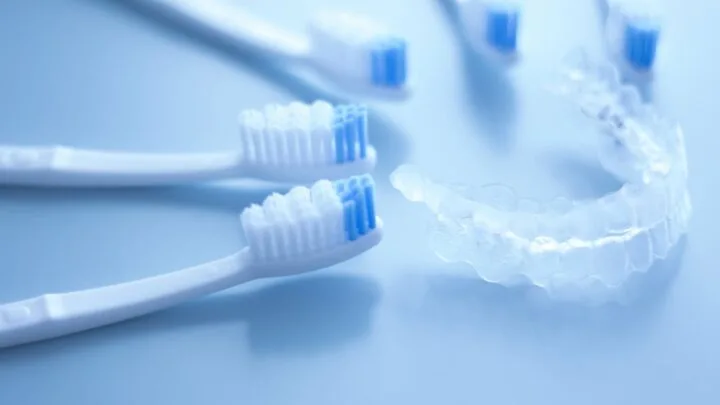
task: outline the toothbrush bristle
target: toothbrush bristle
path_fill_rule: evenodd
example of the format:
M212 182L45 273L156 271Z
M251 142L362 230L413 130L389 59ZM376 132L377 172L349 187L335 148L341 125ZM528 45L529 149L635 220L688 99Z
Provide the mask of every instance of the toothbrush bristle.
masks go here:
M241 215L241 222L250 249L256 259L263 261L285 260L333 248L356 240L376 228L375 209L375 187L371 175L362 175L334 182L327 180L318 181L310 187L297 186L284 195L272 194L260 205L255 204L245 209Z
M367 108L362 105L351 105L339 105L335 107L334 114L333 133L334 137L335 163L340 164L366 158L367 156L368 137L367 130Z
M285 106L268 104L262 112L255 110L242 111L239 118L242 157L247 163L288 168L345 164L365 159L368 153L367 110L366 106L353 104L333 106L325 101L316 101L310 105L296 102Z
M624 57L628 64L634 68L641 70L649 70L654 63L659 36L659 27L655 24L649 22L631 21L626 24L624 28Z
M370 47L371 80L373 85L380 87L401 87L405 85L407 77L407 43L403 38L389 36L376 40Z
M336 192L342 202L344 214L344 227L347 240L353 241L376 228L375 215L375 187L372 178L368 175L357 176L344 180L335 181Z
M509 5L489 5L485 10L485 40L490 47L503 53L511 53L516 51L517 47L517 39L519 12L519 8Z
M351 13L321 13L309 27L309 33L312 39L313 57L324 67L352 80L358 80L374 87L391 89L400 88L406 85L407 77L407 41L403 38L390 33L383 27L366 18Z

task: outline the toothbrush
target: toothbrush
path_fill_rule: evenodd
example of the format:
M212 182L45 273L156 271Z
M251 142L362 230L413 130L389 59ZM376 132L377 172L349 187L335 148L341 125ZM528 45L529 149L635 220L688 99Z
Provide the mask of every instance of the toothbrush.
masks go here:
M332 105L322 100L309 105L295 102L286 106L268 105L262 110L245 110L239 115L240 146L237 151L191 154L136 153L78 149L60 146L38 147L0 146L0 184L39 186L106 187L125 186L148 186L242 177L296 184L308 184L321 179L338 179L371 172L376 162L376 151L369 145L367 130L367 109L360 105Z
M239 218L249 245L236 253L221 259L167 274L110 286L61 294L48 294L26 300L0 305L0 347L8 347L62 336L126 320L166 308L188 300L261 278L289 276L324 268L345 261L370 249L380 242L383 235L381 218L375 216L375 186L369 174L330 183L329 179L318 181L310 187L294 187L287 195L271 194L261 205L253 205L245 209Z
M605 33L608 50L611 56L620 66L625 73L632 73L636 76L650 78L654 63L661 32L660 14L654 3L635 0L634 1L598 0L606 11Z
M236 6L213 0L135 0L141 5L148 6L177 19L193 28L202 30L232 45L253 48L282 63L298 64L316 70L323 78L348 91L389 100L404 100L410 96L410 89L407 82L406 41L380 25L360 16L345 12L321 12L307 26L307 37L293 34L260 19Z
M499 64L508 66L514 64L518 59L517 45L518 27L521 7L516 1L510 0L453 0L456 4L459 16L459 21L466 39L471 48L481 55Z

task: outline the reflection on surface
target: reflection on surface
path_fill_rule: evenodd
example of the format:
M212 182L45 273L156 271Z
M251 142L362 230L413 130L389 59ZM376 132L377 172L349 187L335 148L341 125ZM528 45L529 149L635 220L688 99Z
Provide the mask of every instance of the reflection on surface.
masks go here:
M292 354L306 355L336 348L362 338L368 334L372 323L373 310L379 299L380 293L378 285L370 279L352 275L312 275L293 279L277 280L256 290L248 292L235 291L212 296L137 319L57 339L7 349L0 351L0 362L22 361L35 357L49 356L58 351L81 351L85 345L109 346L117 344L137 342L170 332L179 332L196 328L216 328L226 324L234 325L246 331L247 344L238 340L239 347L247 345L254 355L269 356Z
M439 0L438 2L456 36L457 41L462 45L463 71L466 82L466 94L471 116L477 123L481 133L497 151L509 152L514 143L514 128L517 106L515 90L509 78L506 70L495 65L472 49L463 32L453 0Z
M412 323L417 322L419 327L432 324L435 329L451 330L470 339L488 334L512 335L519 339L523 336L530 341L543 341L547 350L563 352L570 349L569 345L577 345L585 350L596 351L606 345L611 349L623 341L632 341L652 331L653 322L664 310L672 282L678 273L684 252L687 238L683 238L667 259L656 262L651 270L644 274L636 273L623 290L624 302L595 307L581 306L549 300L543 291L529 287L509 289L498 285L485 283L461 265L451 267L443 266L442 270L407 269L407 273L387 290L394 297L400 317Z

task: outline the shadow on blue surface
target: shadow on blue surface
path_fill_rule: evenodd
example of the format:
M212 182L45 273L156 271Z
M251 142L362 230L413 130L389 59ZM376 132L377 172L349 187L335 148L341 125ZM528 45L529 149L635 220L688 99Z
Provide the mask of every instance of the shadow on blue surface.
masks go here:
M485 333L490 330L503 335L526 336L530 339L548 340L545 347L549 350L568 350L568 345L589 346L591 350L600 350L604 346L615 347L620 340L632 341L652 331L652 322L662 311L667 299L671 284L680 269L688 237L683 237L666 259L655 263L647 273L637 273L628 280L621 292L622 300L596 305L554 301L550 300L545 292L535 287L506 287L485 282L472 273L461 271L429 275L422 281L426 286L421 305L409 311L408 316L421 322L445 323L448 330L460 330L470 335Z
M238 62L265 80L279 85L300 101L311 102L322 99L334 103L344 103L355 102L325 90L288 71L285 67L267 60L262 54L246 49L198 28L190 27L182 21L158 11L146 2L107 0L92 0L93 5L100 6L116 7L120 10L130 12L135 16L144 18L154 25L163 25L172 30L162 30L163 34L170 31L178 37L199 45L220 55L234 62ZM410 146L410 140L403 130L376 109L369 106L368 131L371 142L378 152L378 161L376 171L386 176L406 159Z
M289 187L278 185L254 186L249 189L231 184L204 184L147 188L139 187L101 189L95 188L44 188L22 187L0 187L0 199L9 202L13 201L28 206L35 204L45 204L50 200L56 206L67 204L73 205L80 201L88 202L135 203L154 203L173 206L190 206L205 209L216 209L239 214L245 208L253 203L260 203L272 192L285 193Z
M608 16L609 12L609 6L607 0L597 0L595 1L598 12L601 19L601 27L604 27L604 23Z
M487 138L496 150L502 152L509 152L514 144L514 127L517 107L515 90L505 71L476 53L469 44L463 32L454 2L449 0L438 0L439 5L446 17L450 26L462 48L463 65L466 84L466 95L468 103L471 108L471 116L477 123L483 136Z
M292 279L282 280L250 292L231 292L208 297L154 314L117 324L53 340L0 350L0 362L25 361L33 357L51 356L53 352L80 349L88 345L114 345L134 339L141 340L151 334L169 332L180 332L184 329L202 327L212 328L222 324L233 323L247 328L247 344L254 355L263 356L296 354L304 355L333 349L359 339L369 333L374 308L380 297L380 287L371 279L353 275L313 275Z

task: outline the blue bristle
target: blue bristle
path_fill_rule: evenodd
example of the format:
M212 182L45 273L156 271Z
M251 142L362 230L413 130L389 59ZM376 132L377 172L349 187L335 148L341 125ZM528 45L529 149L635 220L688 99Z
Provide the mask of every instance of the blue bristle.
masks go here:
M346 201L343 203L344 217L344 226L347 238L349 241L353 241L357 239L358 235L357 228L354 222L356 218L356 207L354 201Z
M356 108L357 117L356 121L358 138L359 148L359 154L361 159L365 159L367 155L367 151L368 137L366 132L367 122L367 107L363 105L357 105Z
M362 175L358 176L354 176L344 180L339 180L334 183L335 189L343 205L343 221L345 233L348 240L352 241L376 228L375 210L374 203L374 183L370 175Z
M487 43L492 47L503 52L515 52L517 45L517 36L519 11L514 8L501 7L499 8L490 8L486 10L486 30L485 34Z
M387 47L386 62L387 76L387 85L394 87L396 87L404 85L406 77L406 42L400 39L394 38L388 42Z
M632 66L636 68L645 70L651 68L654 62L659 35L659 27L655 24L648 22L632 22L625 25L624 40L624 55L627 62Z
M349 105L339 105L335 107L333 130L336 148L335 151L335 160L337 164L341 164L355 161L359 158L364 159L367 155L368 140L367 131L367 106L351 104Z
M367 210L367 214L368 224L369 229L375 229L376 225L375 210L375 187L374 183L372 179L369 175L366 175L361 178L361 184L363 189L363 193L365 198L365 205Z
M344 121L346 142L347 148L347 161L352 162L356 160L356 147L357 135L356 118L356 114L353 107L349 106L347 110L347 114Z
M335 114L333 126L335 145L336 163L341 164L345 163L346 159L345 129L346 129L344 124L345 110L344 106L337 106L335 109Z
M381 49L373 48L371 52L371 83L376 86L383 86L385 77L384 72L384 66L383 53Z
M356 221L359 235L364 235L369 231L368 220L367 205L365 199L364 193L362 189L358 187L354 191L353 196L357 209L356 216L357 214Z
M397 58L398 63L397 66L397 85L402 86L406 84L407 78L407 41L399 39L397 43L395 44L396 48Z
M353 190L357 189L360 183L360 180L358 176L354 176L347 179L347 184L346 182L349 191L353 191Z
M371 80L373 85L384 87L399 87L405 85L407 74L407 45L406 41L400 38L389 37L383 39L373 46L371 52Z
M346 181L342 180L339 180L334 183L336 193L340 196L342 196L346 191Z

